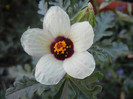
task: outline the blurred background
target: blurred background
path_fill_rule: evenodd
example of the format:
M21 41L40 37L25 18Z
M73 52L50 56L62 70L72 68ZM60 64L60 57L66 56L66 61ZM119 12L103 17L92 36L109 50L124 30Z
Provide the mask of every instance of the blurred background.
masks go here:
M38 27L42 28L42 24L40 21L39 14L37 14L39 0L0 0L0 99L4 99L5 94L5 90L10 87L13 83L15 79L15 78L10 76L9 72L9 68L15 67L16 69L19 64L21 68L22 66L22 70L19 71L25 70L23 68L24 64L31 64L32 60L31 57L24 52L20 42L20 38L23 32L29 27Z
M21 36L25 30L29 27L33 28L35 27L42 28L42 22L39 20L43 17L37 13L39 9L38 7L39 1L40 0L0 0L0 99L5 99L5 92L7 88L11 87L16 79L20 79L23 75L28 75L30 78L32 75L31 71L32 72L35 65L35 60L25 53L21 45L20 40ZM121 0L89 0L93 3L98 5L100 5L93 9L95 9L96 15L101 15L99 14L105 11L113 11L115 14L113 22L116 24L112 27L112 31L115 33L109 37L105 37L120 44L119 46L114 44L114 47L116 47L117 51L121 52L124 46L124 48L128 49L128 51L120 53L116 53L116 56L113 58L111 58L111 62L109 61L104 62L101 60L97 60L97 70L101 71L102 72L104 76L101 82L100 83L103 87L103 88L102 92L98 95L98 99L133 99L133 17L132 4L133 0L122 0L120 3L116 2L113 3L118 5L117 6L113 6L109 5L111 3L108 3L108 7L101 3L103 3L104 2L119 1ZM101 4L103 5L101 9L99 10L98 10ZM47 2L52 1L52 0L46 0ZM101 42L104 38L104 36L101 40ZM83 0L78 0L81 1ZM98 2L101 1L100 3Z

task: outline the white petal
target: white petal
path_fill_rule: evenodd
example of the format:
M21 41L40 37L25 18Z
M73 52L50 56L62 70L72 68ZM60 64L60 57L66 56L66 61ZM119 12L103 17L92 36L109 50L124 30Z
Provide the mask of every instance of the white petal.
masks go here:
M55 6L56 7L51 7L46 14L45 18L44 19L43 25L44 29L45 30L49 33L50 33L54 36L52 37L57 37L57 36L66 34L70 29L70 21L69 17L66 12L59 7Z
M34 56L39 58L43 56L45 54L49 53L49 49L48 45L47 41L48 43L48 36L46 36L43 30L38 28L32 28L34 29L29 29L23 33L22 37L21 38L21 43L24 49L29 55Z
M92 26L89 24L90 23L86 21L84 22L74 23L76 24L72 25L70 33L70 37L74 44L74 49L76 52L80 52L85 51L89 48L90 48L93 43L94 34Z
M60 60L55 59L53 55L49 54L50 55L46 55L41 58L37 64L35 72L35 77L37 81L43 84L48 85L53 85L58 83L63 77L66 73L63 68L63 61L58 61Z
M79 53L75 53L71 58L65 60L63 64L64 70L71 76L75 78L82 79L83 79L88 76L91 75L95 68L95 62L93 57L90 53L86 51L86 52Z

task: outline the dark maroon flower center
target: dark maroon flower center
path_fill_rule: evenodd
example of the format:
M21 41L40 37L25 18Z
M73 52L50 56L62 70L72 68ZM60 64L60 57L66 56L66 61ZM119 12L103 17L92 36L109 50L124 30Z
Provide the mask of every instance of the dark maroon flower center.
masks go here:
M50 49L52 54L54 54L55 58L57 58L59 60L63 60L72 56L74 52L73 48L74 50L73 42L68 38L66 38L62 36L58 36L51 44Z

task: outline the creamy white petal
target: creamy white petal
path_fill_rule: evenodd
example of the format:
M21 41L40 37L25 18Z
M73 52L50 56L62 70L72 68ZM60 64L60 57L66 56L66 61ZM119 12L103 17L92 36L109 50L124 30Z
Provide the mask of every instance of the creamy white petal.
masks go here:
M21 38L21 43L24 49L29 55L34 56L39 58L43 56L45 54L49 53L49 47L48 40L49 40L47 35L44 35L47 33L43 33L45 32L41 29L37 28L31 28L33 29L28 29L28 30L24 32Z
M70 29L70 21L69 17L66 12L59 7L55 6L56 7L51 7L46 14L44 18L43 25L44 30L45 30L49 33L50 33L54 36L52 37L56 37L60 35L65 35Z
M84 22L74 23L76 24L72 25L69 37L70 37L74 44L74 49L76 52L80 52L85 51L89 48L90 48L93 43L94 34L92 26L89 24L90 23L86 21Z
M72 57L65 60L63 64L64 70L71 76L75 78L82 79L83 79L88 76L91 75L95 68L95 62L93 57L89 52L85 51L86 52L76 53L72 56Z
M58 83L63 77L66 73L64 70L63 65L63 61L60 61L56 59L55 58L52 54L48 54L50 55L46 55L41 58L37 64L35 72L35 77L37 81L43 84L48 85L54 85Z

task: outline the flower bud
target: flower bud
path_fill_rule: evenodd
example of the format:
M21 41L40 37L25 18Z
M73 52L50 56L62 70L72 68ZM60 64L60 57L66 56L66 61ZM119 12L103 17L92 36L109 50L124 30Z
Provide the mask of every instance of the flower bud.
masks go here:
M93 28L95 25L95 17L93 7L91 3L89 1L88 5L89 17L89 22L92 26Z

